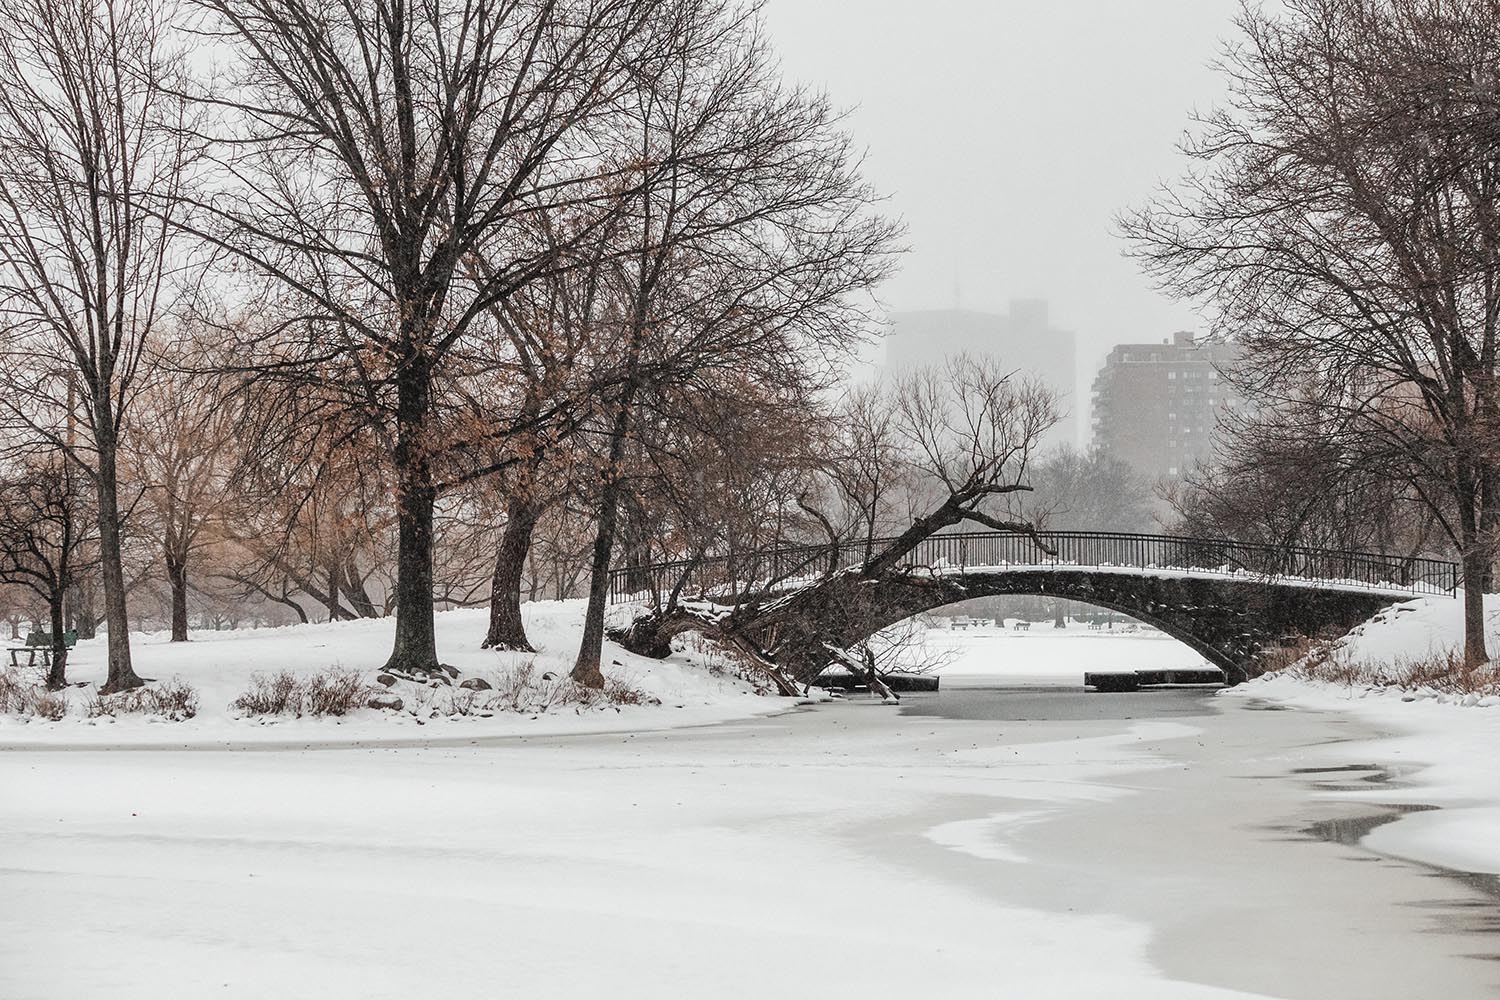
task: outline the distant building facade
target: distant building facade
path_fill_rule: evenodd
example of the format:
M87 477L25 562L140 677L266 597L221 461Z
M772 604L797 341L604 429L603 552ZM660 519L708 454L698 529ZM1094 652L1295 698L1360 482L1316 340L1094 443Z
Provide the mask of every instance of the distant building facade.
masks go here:
M1207 462L1212 456L1217 427L1221 417L1244 406L1221 373L1232 368L1240 354L1234 344L1198 344L1190 332L1180 332L1159 344L1126 344L1115 347L1093 383L1093 445L1129 464L1151 481L1180 479L1199 462Z
M1063 418L1043 442L1048 445L1076 442L1074 394L1077 368L1074 334L1052 326L1047 303L1042 300L1013 300L1006 315L956 309L895 313L890 316L891 329L886 342L886 369L894 371L942 364L947 357L963 353L994 356L1005 367L1034 374L1059 394Z

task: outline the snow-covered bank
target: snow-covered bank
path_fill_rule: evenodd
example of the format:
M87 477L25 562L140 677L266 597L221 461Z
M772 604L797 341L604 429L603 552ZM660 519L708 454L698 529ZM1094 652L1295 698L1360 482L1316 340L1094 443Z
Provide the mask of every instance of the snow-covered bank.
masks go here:
M329 669L351 669L372 683L392 644L394 621L382 619L231 631L194 631L190 643L171 643L165 633L132 636L136 672L157 679L181 678L198 693L198 715L180 723L130 715L90 719L85 707L106 674L104 639L81 642L68 661L69 682L88 682L88 686L68 688L68 713L57 722L0 715L0 746L46 743L79 745L323 742L341 743L407 737L426 740L497 735L606 732L708 724L772 713L791 707L791 700L760 695L715 655L685 651L663 661L640 657L606 641L603 663L607 678L643 696L643 704L563 705L544 711L432 716L431 712L394 711L363 708L342 718L245 717L230 704L251 686L254 675L287 671L302 678ZM467 677L487 678L529 668L538 677L548 672L567 675L581 635L582 601L528 603L523 610L535 654L480 649L488 618L484 610L457 610L436 615L439 656Z
M1459 871L1500 873L1500 730L1500 695L1358 680L1362 676L1400 678L1411 664L1443 658L1463 646L1462 601L1437 598L1406 602L1387 609L1334 645L1334 662L1347 666L1350 680L1342 683L1313 679L1295 666L1222 693L1227 698L1256 698L1296 707L1348 712L1390 737L1377 740L1338 744L1330 752L1340 763L1377 765L1394 773L1395 780L1369 784L1368 791L1327 793L1373 803L1439 806L1437 810L1412 812L1377 827L1362 841L1369 849ZM1486 595L1486 638L1492 655L1500 651L1500 595Z

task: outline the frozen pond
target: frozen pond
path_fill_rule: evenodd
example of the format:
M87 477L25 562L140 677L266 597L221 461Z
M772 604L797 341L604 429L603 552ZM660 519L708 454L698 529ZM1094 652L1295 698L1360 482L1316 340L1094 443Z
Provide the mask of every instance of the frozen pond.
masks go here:
M6 1000L237 997L723 996L1149 998L1264 996L1326 1000L1490 995L1500 981L1494 900L1456 880L1316 835L1320 825L1379 811L1326 786L1344 743L1373 735L1347 717L1300 711L1269 712L1195 691L1105 695L1051 691L951 691L894 708L856 700L747 723L652 733L478 740L468 745L343 749L9 751L0 755L0 993Z

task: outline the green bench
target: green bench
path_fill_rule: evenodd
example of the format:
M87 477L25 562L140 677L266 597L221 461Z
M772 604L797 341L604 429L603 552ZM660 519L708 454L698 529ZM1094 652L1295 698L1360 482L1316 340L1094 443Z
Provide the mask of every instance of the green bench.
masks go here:
M52 633L33 630L27 634L24 645L17 646L13 645L9 649L12 667L19 665L18 658L23 653L28 656L28 666L34 666L39 652L41 654L43 666L51 667ZM76 646L78 639L76 630L71 629L63 633L64 647L70 649Z

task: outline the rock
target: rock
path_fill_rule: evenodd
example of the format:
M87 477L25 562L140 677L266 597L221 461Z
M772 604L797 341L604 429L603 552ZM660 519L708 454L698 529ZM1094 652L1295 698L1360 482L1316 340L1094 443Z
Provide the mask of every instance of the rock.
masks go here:
M459 688L474 691L481 691L492 690L492 686L486 681L481 678L468 678L459 684Z
M451 679L455 680L460 676L460 671L455 667L445 664L439 664L439 669Z
M403 709L404 703L400 697L390 692L374 694L367 702L368 707L376 709L385 709L399 711Z
M553 681L557 679L557 674L551 671L545 671L541 678L544 681Z
M393 675L386 673L379 673L376 678L376 682L388 688L396 684L398 679Z

